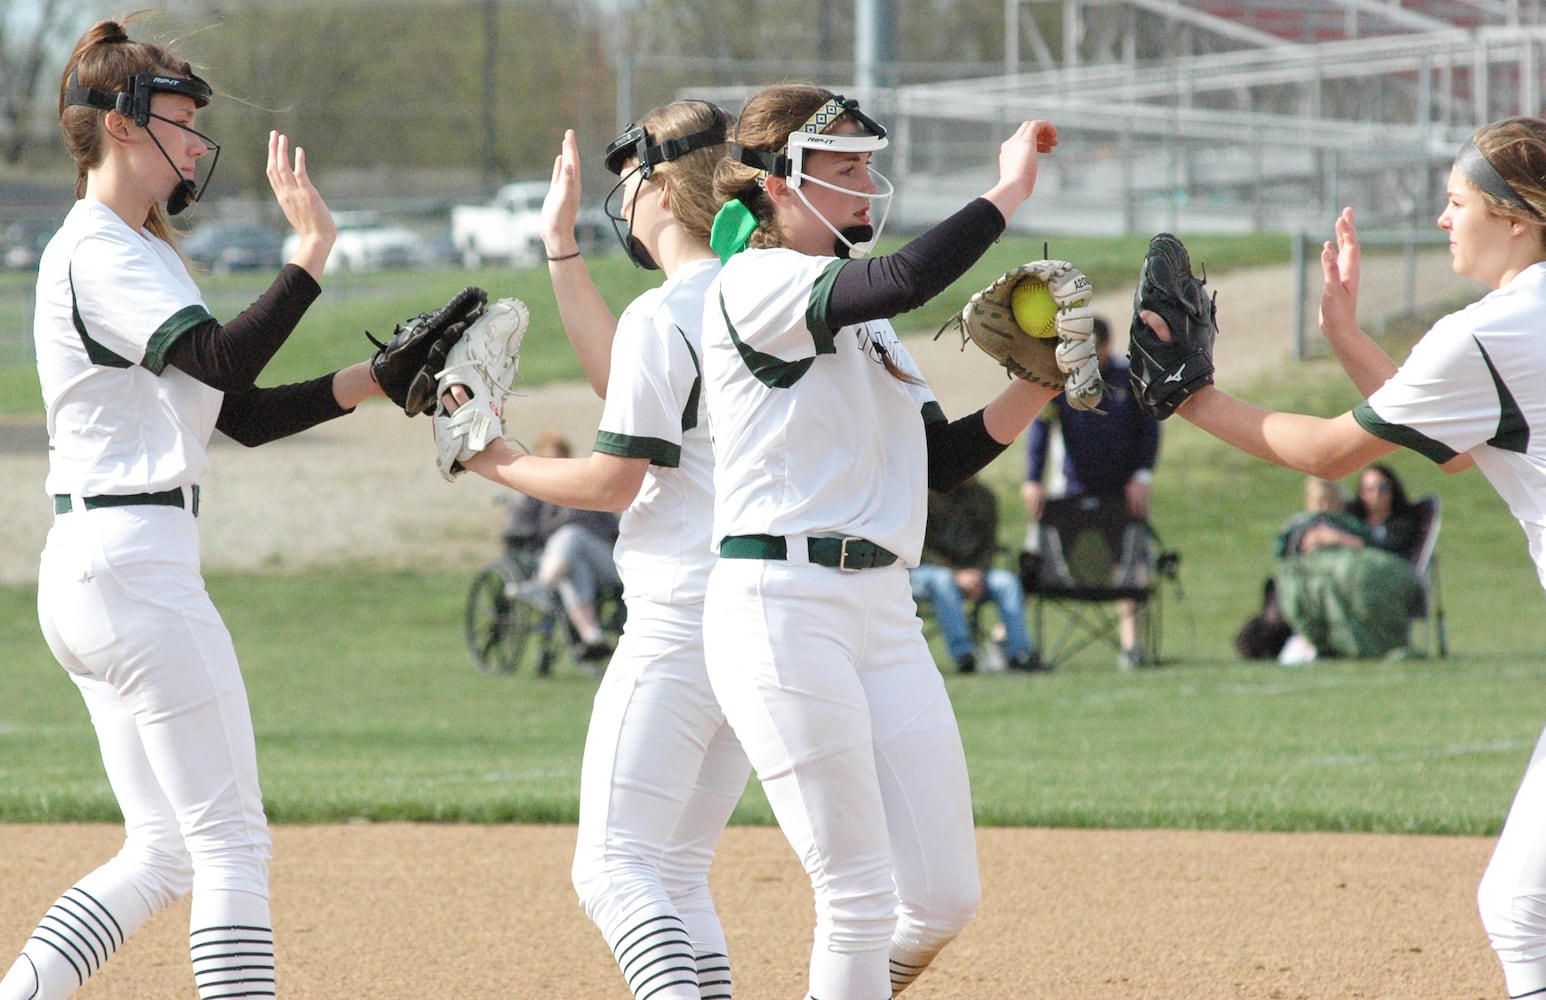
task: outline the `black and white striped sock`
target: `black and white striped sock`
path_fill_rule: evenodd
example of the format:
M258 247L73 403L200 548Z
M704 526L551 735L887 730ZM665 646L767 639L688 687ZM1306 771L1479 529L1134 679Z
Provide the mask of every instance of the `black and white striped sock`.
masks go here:
M231 998L274 997L276 988L273 932L268 926L230 925L208 927L190 930L190 950L195 980L200 1000L227 1000Z
M728 956L720 953L705 953L696 955L696 961L699 989L702 1000L732 1000L732 983L730 962Z
M921 964L911 964L902 962L893 954L889 964L892 995L894 997L901 993L919 977L927 967L927 963Z
M65 892L46 912L29 940L25 950L34 951L36 946L44 952L34 964L34 974L39 981L41 994L47 966L57 966L61 962L73 972L77 988L99 969L121 946L127 934L113 914L100 900L78 884Z
M698 997L697 965L687 930L681 918L673 914L654 914L621 931L612 945L614 956L636 1000L678 995L688 986L692 989L691 996Z

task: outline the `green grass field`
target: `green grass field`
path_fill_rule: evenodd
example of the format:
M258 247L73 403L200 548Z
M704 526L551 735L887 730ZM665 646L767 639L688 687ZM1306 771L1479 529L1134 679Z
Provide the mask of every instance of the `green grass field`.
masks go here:
M983 824L1491 834L1500 823L1546 716L1546 617L1520 529L1478 473L1445 477L1413 454L1392 459L1415 495L1438 489L1446 509L1440 555L1451 657L1399 662L1325 662L1298 668L1241 663L1229 646L1234 630L1256 608L1276 527L1300 504L1302 477L1235 454L1180 421L1170 421L1155 489L1155 523L1167 546L1181 552L1180 590L1164 590L1164 667L1121 675L1105 650L1087 652L1053 674L948 677L970 757L978 816ZM594 681L564 668L550 678L477 675L461 649L461 614L470 575L409 575L365 565L350 570L284 575L212 575L208 584L236 639L249 685L269 812L277 822L368 820L573 821L581 750ZM117 818L84 709L37 633L33 590L0 588L0 821L104 820ZM433 303L468 282L528 298L539 316L544 276L448 273L352 283L319 320L331 333L288 346L279 358L298 375L360 356L360 329ZM1266 405L1330 414L1348 407L1352 394L1333 367L1315 362L1243 394ZM29 411L36 393L14 351L0 355L0 413ZM1105 260L1132 260L1135 246L1086 249L1070 244L1065 251L1097 275ZM987 475L1010 498L1022 466L1013 447ZM531 366L564 377L567 354L559 335L551 349L529 355ZM753 786L736 817L739 822L770 822L766 804ZM640 280L615 256L597 266L617 290ZM1017 503L1006 502L1003 541L1017 549L1023 529ZM985 275L1024 255L1025 247L1000 246ZM252 289L211 283L211 304ZM8 293L0 317L8 338L16 311Z

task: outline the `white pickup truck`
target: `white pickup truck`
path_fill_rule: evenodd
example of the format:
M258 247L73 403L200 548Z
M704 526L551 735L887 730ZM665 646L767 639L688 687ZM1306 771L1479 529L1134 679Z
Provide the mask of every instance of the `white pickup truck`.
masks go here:
M501 187L490 204L453 206L451 210L451 233L454 247L465 267L476 268L490 261L504 261L516 267L533 266L543 259L540 211L548 186L547 182L516 182Z
M543 261L545 253L541 237L541 208L549 186L545 181L512 182L500 188L490 204L453 206L451 210L451 235L454 248L465 268L477 268L491 261L503 262L517 268L535 266ZM600 210L581 208L576 223L576 241L581 252L590 253L605 249L612 239L609 226Z

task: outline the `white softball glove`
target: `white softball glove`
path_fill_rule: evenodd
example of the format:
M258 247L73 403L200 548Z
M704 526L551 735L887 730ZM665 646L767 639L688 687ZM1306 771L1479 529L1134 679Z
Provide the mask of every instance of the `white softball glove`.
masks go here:
M1070 405L1077 409L1092 410L1098 407L1106 388L1100 373L1094 332L1095 314L1090 305L1093 295L1091 284L1082 271L1065 261L1043 260L1028 266L1031 274L1044 282L1058 306L1055 322L1057 332L1056 363L1064 375L1063 390Z
M461 464L486 448L494 438L504 436L503 407L519 374L519 351L529 323L529 311L521 299L504 298L490 304L448 352L445 368L437 374L437 398L441 401L433 419L438 469L448 482L466 469ZM470 398L452 412L445 412L445 396L452 386L462 386Z

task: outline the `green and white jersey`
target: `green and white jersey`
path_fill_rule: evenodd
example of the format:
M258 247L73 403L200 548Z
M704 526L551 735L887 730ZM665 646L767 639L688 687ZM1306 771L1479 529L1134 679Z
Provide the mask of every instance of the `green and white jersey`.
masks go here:
M709 544L713 505L712 450L702 392L700 361L704 295L721 265L711 258L681 267L665 284L636 298L620 315L612 349L607 395L594 450L619 457L648 458L651 462L637 498L622 516L615 559L626 597L673 604L702 602L715 556Z
M746 250L730 258L709 293L704 323L704 375L714 438L715 474L714 545L729 535L849 536L862 538L895 552L908 567L918 564L926 515L927 454L925 420L944 419L930 389L896 380L881 364L886 355L902 370L918 377L918 368L884 319L829 330L823 320L833 279L845 261L785 249Z
M1477 302L1438 321L1418 343L1395 375L1354 411L1355 420L1372 434L1412 449L1440 463L1467 451L1522 525L1541 581L1546 587L1546 264L1536 264Z
M73 207L41 257L33 335L50 442L50 467L45 486L48 493L88 495L151 492L197 483L208 468L207 448L224 394L165 364L170 345L189 328L212 318L176 250L147 231L133 229L103 203L82 198Z

